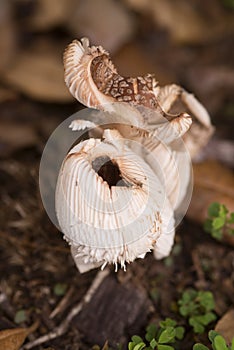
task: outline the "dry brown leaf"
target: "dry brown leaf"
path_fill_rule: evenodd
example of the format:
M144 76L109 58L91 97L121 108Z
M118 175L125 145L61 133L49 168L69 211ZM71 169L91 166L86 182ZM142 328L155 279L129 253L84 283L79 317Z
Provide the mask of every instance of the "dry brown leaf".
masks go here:
M24 342L27 336L34 331L38 327L38 323L34 323L31 327L27 328L22 328L8 329L0 331L0 349L5 350L18 350Z
M194 6L195 3L184 0L170 1L172 0L158 0L150 2L151 12L153 15L157 24L168 30L173 40L180 43L203 43L217 38L234 31L234 18L233 14L224 10L217 1L209 5L213 7L211 11L203 13L204 8L203 5Z
M101 45L106 49L114 53L125 43L131 38L134 33L135 26L133 17L120 2L112 0L84 0L86 1L73 0L73 4L69 18L68 26L75 37L87 36L94 45Z
M35 12L30 18L30 22L29 22L32 27L38 30L47 30L54 27L62 24L68 20L68 12L71 1L67 0L38 0L37 3L37 7Z
M52 50L48 51L44 50L34 50L25 52L18 55L17 59L11 67L8 67L3 75L3 79L13 86L14 86L20 91L38 100L49 102L59 102L63 103L71 101L73 99L69 93L65 85L63 75L62 52L61 53L61 57L56 53L51 52Z
M207 212L209 205L213 202L218 202L225 205L230 210L228 211L234 212L234 177L233 173L230 169L215 161L208 161L201 163L193 165L194 179L194 186L192 199L189 208L187 215L193 220L203 224L205 219L207 218Z
M231 342L234 337L234 309L232 309L227 312L224 315L218 322L215 328L215 332L216 331L222 335L228 344L231 344Z

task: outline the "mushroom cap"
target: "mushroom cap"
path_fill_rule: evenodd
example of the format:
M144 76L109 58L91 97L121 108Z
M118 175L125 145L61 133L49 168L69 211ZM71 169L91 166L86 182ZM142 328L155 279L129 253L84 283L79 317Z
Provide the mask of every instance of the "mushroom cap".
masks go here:
M160 236L165 237L167 242L164 246L164 251L161 251L162 256L168 255L172 245L174 236L174 225L173 210L167 198L163 185L147 163L130 149L122 138L92 139L81 142L70 150L64 161L59 174L56 191L56 212L60 226L66 240L71 244L73 256L87 264L99 264L120 263L122 267L139 257L143 257L148 252L156 246ZM112 178L108 178L108 174L113 174ZM172 238L168 240L167 236Z

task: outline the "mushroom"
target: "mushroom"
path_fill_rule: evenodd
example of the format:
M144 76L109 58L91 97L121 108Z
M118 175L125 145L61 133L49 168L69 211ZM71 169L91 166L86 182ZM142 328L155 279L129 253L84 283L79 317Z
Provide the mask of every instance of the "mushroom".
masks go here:
M138 258L143 258L148 251L154 250L155 257L159 259L169 255L174 239L175 225L184 215L190 200L191 192L191 166L190 157L184 145L183 139L193 155L198 151L202 143L197 146L194 142L194 136L198 130L204 133L207 141L213 131L208 113L196 98L177 85L171 85L160 88L152 75L134 78L125 78L119 75L108 54L101 46L90 46L87 37L79 41L75 40L67 48L64 55L65 81L70 91L75 98L86 106L96 109L97 111L90 110L90 120L73 120L70 126L73 131L88 129L89 139L80 142L71 149L65 158L58 177L55 202L58 221L65 238L70 244L73 257L80 272L85 272L95 267L113 263L117 270L118 264L125 269L127 264ZM178 99L189 108L194 117L184 112L175 114L170 113L172 106ZM191 132L192 119L197 127Z
M90 46L88 38L82 38L80 41L76 40L69 44L64 54L65 82L71 93L76 99L87 107L96 108L100 110L111 111L115 110L116 102L125 102L133 106L142 111L142 106L154 112L144 115L144 123L145 129L152 130L158 128L159 120L169 121L171 125L171 130L176 129L180 131L179 137L189 130L184 139L192 158L196 156L200 149L206 144L213 133L214 129L211 123L209 114L201 103L191 94L186 91L181 87L174 84L163 87L159 86L153 75L149 74L143 77L123 77L119 75L110 58L109 53L100 46ZM186 113L181 113L174 115L169 113L173 106L178 101L187 107L191 113L192 117ZM190 129L190 127L193 119L193 124Z
M113 263L117 267L118 262L125 270L125 264L133 261L137 258L143 258L149 250L156 249L159 258L169 255L174 239L174 223L173 210L161 182L146 162L129 148L124 140L117 131L105 130L103 140L91 138L81 142L72 148L65 158L58 177L56 192L56 212L60 226L66 240L70 243L74 258L80 271L83 272L97 266Z

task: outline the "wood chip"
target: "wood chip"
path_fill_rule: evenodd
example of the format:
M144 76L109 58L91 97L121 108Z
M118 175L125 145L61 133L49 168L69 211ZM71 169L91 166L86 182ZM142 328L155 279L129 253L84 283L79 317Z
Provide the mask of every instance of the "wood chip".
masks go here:
M97 344L101 346L108 340L110 346L115 346L117 342L126 345L127 340L126 337L126 333L135 334L146 324L147 317L152 310L152 305L144 289L138 287L131 282L127 282L125 285L120 284L114 276L110 275L102 283L91 300L78 316L74 320L77 327L84 335L87 340L90 344Z

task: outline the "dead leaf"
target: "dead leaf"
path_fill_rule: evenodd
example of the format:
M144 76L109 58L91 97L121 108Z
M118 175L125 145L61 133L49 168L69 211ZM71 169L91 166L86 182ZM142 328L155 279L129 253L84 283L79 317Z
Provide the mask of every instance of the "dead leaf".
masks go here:
M180 43L202 43L223 37L227 33L234 32L234 17L232 13L225 11L218 1L213 1L207 8L212 7L212 11L207 11L203 4L195 6L193 2L189 2L185 0L179 0L175 1L167 0L157 0L150 3L151 12L153 15L157 24L168 30L173 40Z
M194 179L194 183L193 194L192 198L187 214L189 218L202 224L203 224L207 216L207 212L209 205L213 202L218 202L225 205L229 210L230 212L234 212L234 177L233 173L230 169L219 163L215 161L207 161L202 163L196 164L193 165Z
M3 79L8 83L17 88L18 90L35 99L48 102L59 102L63 103L72 101L72 98L67 89L64 82L62 58L62 51L60 54L54 53L50 50L40 49L35 49L30 51L24 52L18 55L13 65L7 69L3 75Z
M222 335L228 344L231 344L231 342L234 337L234 309L232 309L225 313L224 315L218 322L216 325L215 330L216 331Z
M35 12L30 17L29 24L34 28L38 30L47 30L60 25L67 21L68 19L68 12L71 1L67 0L38 0L37 3L37 7Z
M135 29L135 23L133 17L120 2L112 0L84 0L86 1L73 0L73 5L71 8L71 12L69 17L68 26L72 33L76 37L85 36L89 38L92 43L96 45L101 45L106 49L113 53L117 51L124 43L128 42L134 33Z
M9 350L18 350L24 342L26 338L30 333L34 332L37 327L38 327L38 323L34 323L31 327L27 328L21 328L9 329L0 331L0 349Z

